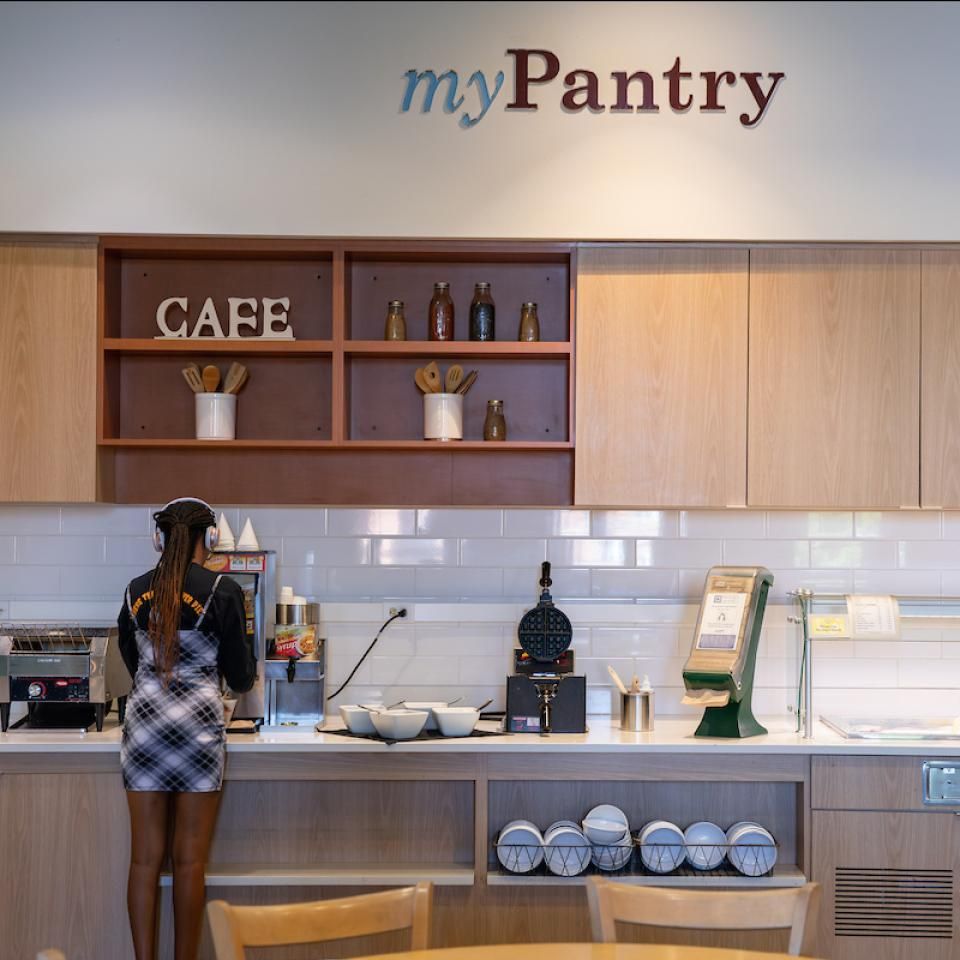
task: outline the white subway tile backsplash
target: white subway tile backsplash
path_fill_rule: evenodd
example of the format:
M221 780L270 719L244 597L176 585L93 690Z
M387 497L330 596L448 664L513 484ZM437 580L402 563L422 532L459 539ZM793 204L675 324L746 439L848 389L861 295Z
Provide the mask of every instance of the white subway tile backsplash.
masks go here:
M61 515L61 507L49 507L2 505L0 509L0 534L56 535L60 533Z
M55 566L1 565L0 570L0 596L8 597L13 601L21 597L31 597L44 596L54 598L60 593L60 568ZM12 613L10 618L15 619Z
M897 567L897 546L895 542L879 541L834 540L816 540L810 542L811 558L811 567L816 568L871 569L893 569Z
M960 569L960 544L953 541L899 541L899 566L908 569L918 569L939 571Z
M60 532L64 535L103 534L118 536L146 536L152 532L153 524L150 510L144 506L76 505L62 507Z
M705 568L700 569L682 569L678 571L678 598L699 603L704 591L709 570Z
M633 542L628 540L610 539L550 539L548 543L548 559L557 566L578 567L612 567L633 565Z
M500 537L503 533L503 511L483 509L421 509L416 512L416 532L419 536L436 537Z
M131 580L145 572L146 568L141 565L112 566L100 565L96 566L63 566L60 571L60 591L62 595L106 598L113 598L119 611L124 593Z
M767 537L772 539L827 538L850 538L854 536L854 517L851 511L772 511L767 514Z
M679 534L679 514L675 511L642 511L611 510L607 511L593 511L591 533L595 537L667 537L676 538Z
M960 511L945 511L940 514L942 521L942 537L946 540L955 540L960 539ZM3 529L2 515L0 515L0 530Z
M327 598L328 569L324 567L299 567L287 566L280 569L278 575L277 592L283 586L290 586L296 596L302 596L312 602Z
M855 535L859 540L868 538L890 540L906 539L921 540L940 540L942 527L940 512L914 511L864 511L855 513Z
M72 565L103 564L105 560L105 536L27 536L16 537L16 558L18 564L33 565Z
M718 540L696 539L656 540L649 539L636 541L636 566L641 567L701 567L705 568L723 563L722 542Z
M912 659L899 660L899 687L928 689L951 688L955 691L960 691L960 661L935 659ZM950 715L954 715L958 712L954 708Z
M415 595L419 598L487 600L501 598L503 591L503 573L500 569L427 567L415 569Z
M112 625L116 622L120 607L116 600L93 600L77 598L47 598L43 599L16 600L10 602L9 620L21 622L68 622Z
M866 688L889 687L894 688L898 686L898 660L836 659L821 659L820 663L815 662L814 681L815 688Z
M371 560L371 541L367 538L337 538L283 537L282 564L286 566L355 566L369 564Z
M573 599L587 599L591 597L591 570L559 567L551 567L551 577L553 581L551 592L557 602L566 602ZM520 600L532 599L539 589L540 570L526 568L515 570L504 568L504 596Z
M808 540L784 540L726 540L723 544L723 563L727 565L740 566L764 566L771 569L794 568L810 568L810 547Z
M589 510L568 510L534 509L517 510L506 509L503 516L503 535L509 537L586 537L590 535L591 517Z
M546 558L546 541L542 539L513 539L509 538L483 539L461 539L461 561L464 566L483 567L529 567L535 570Z
M506 657L513 646L512 636L508 628L499 625L477 624L429 624L415 624L416 654L422 656L463 656L467 657L490 656Z
M327 534L327 512L326 508L310 507L306 508L284 507L250 507L237 510L237 521L239 525L234 532L239 537L243 523L249 518L258 538L269 537L321 537Z
M455 684L460 683L459 658L447 657L435 657L381 656L371 655L371 678L374 683L391 685L406 684L430 685L437 684ZM482 678L478 677L475 682L482 682Z
M818 570L788 570L774 571L774 582L771 593L772 597L782 600L791 592L801 587L810 589L817 593L830 593L847 594L853 592L853 570L834 570L820 569Z
M592 656L599 658L638 658L674 657L682 652L678 636L683 632L671 627L656 628L652 627L617 628L593 628L591 642ZM689 638L686 638L686 646L689 646Z
M109 565L137 565L142 567L141 573L145 572L155 566L159 557L154 548L152 537L114 536L106 537L106 547L105 562Z
M940 591L940 578L937 572L908 570L854 570L854 591L863 594L879 594L937 596Z
M642 569L594 569L591 574L591 593L593 597L614 599L648 597L677 597L679 574L674 570Z
M416 511L397 509L370 509L330 508L327 512L327 535L341 537L368 536L380 535L385 536L391 535L412 536L416 533Z
M761 538L765 536L766 520L766 512L740 509L725 511L681 511L679 515L680 536L701 539L719 539L728 537L749 538Z
M398 539L377 539L373 545L373 563L380 565L425 566L430 565L457 566L458 561L458 541L454 539Z
M15 562L16 558L16 538L12 536L0 536L0 563L5 564L11 564Z
M859 658L882 659L935 660L941 657L942 649L941 643L936 641L854 641L854 648L855 656Z
M487 656L463 656L459 658L460 671L459 676L459 683L465 685L479 684L499 677L504 684L508 675L515 671L509 657L504 653L499 655Z
M493 623L516 624L531 604L523 605L511 603L426 603L418 601L415 606L415 621L420 622L468 623Z
M326 596L336 599L405 599L415 596L416 570L379 567L345 567L327 569L327 579Z

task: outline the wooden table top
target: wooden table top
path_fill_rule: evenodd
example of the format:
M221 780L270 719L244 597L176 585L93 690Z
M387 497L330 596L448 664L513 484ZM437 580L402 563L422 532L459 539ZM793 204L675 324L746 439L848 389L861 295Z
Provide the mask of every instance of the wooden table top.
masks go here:
M491 945L413 951L402 954L380 955L362 958L357 960L398 960L398 956L405 960L514 960L521 955L524 960L795 960L785 954L742 950L656 944L530 943L521 944Z

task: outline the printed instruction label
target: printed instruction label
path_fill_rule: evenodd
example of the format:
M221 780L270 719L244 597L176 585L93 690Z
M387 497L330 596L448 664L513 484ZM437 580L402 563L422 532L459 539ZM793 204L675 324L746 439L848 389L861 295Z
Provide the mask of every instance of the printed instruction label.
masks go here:
M899 637L900 627L899 605L893 596L848 595L846 599L850 624L850 636L854 639L895 639Z
M810 615L809 622L810 638L817 639L848 638L850 634L849 617L845 615Z
M747 593L711 592L706 595L703 605L699 632L696 645L697 649L732 651L736 650L747 600Z

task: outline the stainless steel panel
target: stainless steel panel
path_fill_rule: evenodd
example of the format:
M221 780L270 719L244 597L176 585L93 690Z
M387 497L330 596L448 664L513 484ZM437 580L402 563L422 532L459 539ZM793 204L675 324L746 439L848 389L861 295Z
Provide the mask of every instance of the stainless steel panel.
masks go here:
M948 805L955 806L960 804L960 762L954 761L925 761L922 766L923 784L923 803L930 805Z

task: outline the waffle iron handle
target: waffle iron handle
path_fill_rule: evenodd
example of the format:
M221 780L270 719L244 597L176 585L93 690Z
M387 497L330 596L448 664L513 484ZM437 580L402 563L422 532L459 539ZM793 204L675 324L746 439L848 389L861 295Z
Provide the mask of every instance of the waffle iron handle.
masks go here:
M540 584L544 590L548 590L552 584L552 580L550 576L551 570L551 565L549 561L545 561L542 563Z

